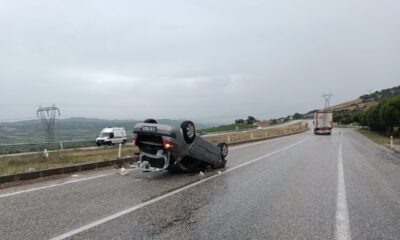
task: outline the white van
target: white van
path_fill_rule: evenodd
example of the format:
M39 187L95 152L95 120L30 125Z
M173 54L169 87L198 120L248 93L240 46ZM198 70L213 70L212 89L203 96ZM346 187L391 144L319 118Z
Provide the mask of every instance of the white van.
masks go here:
M128 141L127 140L126 132L124 128L117 127L114 127L110 128L105 128L101 131L99 136L96 139L96 144L97 146L118 144L120 143L124 144Z

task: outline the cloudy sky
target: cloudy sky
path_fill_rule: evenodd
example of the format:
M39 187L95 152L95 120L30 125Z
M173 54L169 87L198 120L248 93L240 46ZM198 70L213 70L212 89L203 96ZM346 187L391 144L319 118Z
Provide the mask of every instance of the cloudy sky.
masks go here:
M278 0L240 0L180 0L113 1L57 0L0 0L0 120L35 118L38 106L56 105L61 108L62 117L90 117L114 119L173 118L219 121L254 115L259 118L272 118L322 107L324 102L321 96L323 92L334 92L333 104L347 101L369 92L400 85L400 1L372 0Z

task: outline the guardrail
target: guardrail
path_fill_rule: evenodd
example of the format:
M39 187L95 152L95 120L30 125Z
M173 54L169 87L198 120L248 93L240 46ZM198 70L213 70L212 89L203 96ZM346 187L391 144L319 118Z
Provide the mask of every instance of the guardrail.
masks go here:
M35 143L15 144L6 144L0 145L0 150L10 151L13 150L40 149L45 149L43 148L50 149L63 149L70 148L78 146L95 146L95 140L77 140L75 141L65 141L49 142Z

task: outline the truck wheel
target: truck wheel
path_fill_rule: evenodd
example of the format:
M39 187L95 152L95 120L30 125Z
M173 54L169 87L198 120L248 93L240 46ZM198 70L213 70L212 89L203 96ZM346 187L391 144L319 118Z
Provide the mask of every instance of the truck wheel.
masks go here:
M228 151L228 146L227 144L223 142L224 143L219 143L218 146L219 149L221 154L221 156L224 160L227 157L228 153L229 149Z
M181 130L182 128L184 138L186 143L189 144L193 143L193 142L195 139L196 134L195 133L195 127L193 122L189 121L184 121L181 125Z
M157 121L154 119L146 119L144 122L144 123L157 124Z

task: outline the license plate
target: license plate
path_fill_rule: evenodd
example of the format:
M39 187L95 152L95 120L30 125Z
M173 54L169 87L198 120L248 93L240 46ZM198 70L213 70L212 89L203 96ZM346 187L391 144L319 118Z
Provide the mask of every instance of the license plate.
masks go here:
M152 126L143 126L142 129L142 131L152 132L156 132L157 130L157 128Z

